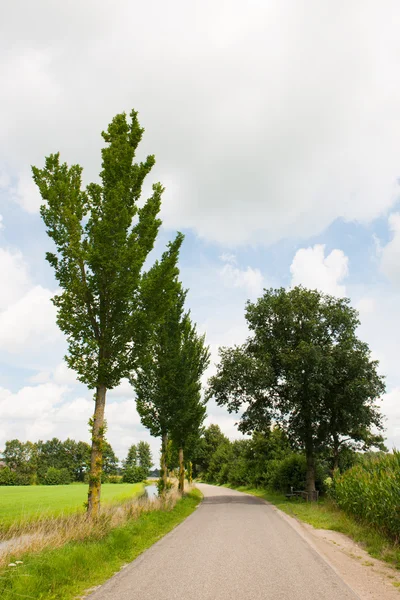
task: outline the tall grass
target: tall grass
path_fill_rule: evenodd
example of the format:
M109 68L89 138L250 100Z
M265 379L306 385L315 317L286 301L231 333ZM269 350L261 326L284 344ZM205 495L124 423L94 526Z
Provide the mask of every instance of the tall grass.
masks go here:
M338 506L346 512L371 525L397 543L400 541L400 452L395 451L391 454L366 459L361 463L334 478L333 494Z
M16 600L20 598L31 598L35 600L73 600L83 596L85 591L104 582L124 565L135 558L189 515L199 503L201 496L197 489L181 498L175 495L174 501L178 500L174 507L162 505L163 510L156 510L157 504L152 502L143 507L144 511L135 518L131 518L123 525L110 530L107 534L98 539L94 535L82 541L72 541L58 548L47 548L39 553L31 553L19 558L23 561L14 560L15 567L6 567L0 570L0 600Z
M146 498L136 498L129 501L107 505L103 505L99 517L94 520L88 518L86 514L81 512L50 517L46 515L41 519L30 522L16 523L14 527L9 528L6 533L0 534L0 567L6 565L9 561L22 556L28 552L39 552L47 548L59 548L72 541L81 541L89 539L102 539L112 530L123 526L130 521L138 519L143 513L160 510L171 510L175 505L179 497L178 492L174 488L165 500L158 498L150 500Z

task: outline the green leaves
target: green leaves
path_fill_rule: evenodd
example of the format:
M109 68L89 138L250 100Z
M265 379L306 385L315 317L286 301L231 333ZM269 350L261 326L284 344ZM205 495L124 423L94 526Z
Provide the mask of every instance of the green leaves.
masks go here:
M267 290L259 300L246 306L246 317L251 334L242 347L220 349L220 362L217 373L209 382L208 398L214 396L218 404L227 406L228 410L236 412L244 408L239 427L244 433L268 428L272 420L279 422L292 441L306 451L310 460L310 473L314 454L340 443L346 437L357 440L371 438L371 427L382 428L382 420L376 403L385 389L382 377L377 372L377 363L371 360L368 346L357 339L356 331L359 324L357 312L349 306L349 299L338 299L316 291L298 287L288 291L284 289Z
M92 183L82 190L82 168L78 165L68 166L60 161L59 154L49 155L42 170L33 166L33 177L45 202L41 208L41 214L57 251L47 253L47 260L53 268L62 292L52 300L58 309L58 325L67 336L69 351L67 362L77 373L80 380L93 389L102 383L108 389L116 386L122 377L128 376L144 343L148 330L152 328L163 312L163 305L154 299L161 300L170 278L174 276L178 254L184 236L179 234L160 261L153 266L147 274L143 270L145 261L154 244L161 222L158 217L163 189L160 184L153 185L153 193L142 206L138 205L144 180L155 163L154 156L150 156L142 163L133 163L144 130L140 127L136 111L132 111L129 120L125 113L115 116L103 136L106 144L102 151L101 183Z

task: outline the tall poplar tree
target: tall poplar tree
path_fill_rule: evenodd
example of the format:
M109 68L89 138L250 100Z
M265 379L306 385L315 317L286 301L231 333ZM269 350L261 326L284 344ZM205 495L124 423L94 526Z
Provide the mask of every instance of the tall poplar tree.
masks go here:
M184 450L190 439L197 434L205 416L205 407L200 395L201 385L200 378L209 363L209 352L204 343L204 336L198 335L188 313L184 313L184 305L186 294L180 283L176 280L175 301L158 327L148 351L147 359L139 370L134 383L137 395L137 408L144 426L148 427L152 435L162 437L162 449L161 464L164 490L167 483L167 466L166 457L169 437L179 452L180 474L180 488L183 492L184 470Z
M179 352L182 330L181 322L186 294L177 278L175 279L173 292L174 301L158 326L154 331L145 353L142 358L140 366L131 380L136 392L136 405L143 425L148 428L152 436L161 437L161 466L163 489L167 488L167 464L168 436L173 421L176 399L179 393L179 377L180 359Z
M192 446L198 443L202 425L206 416L206 407L205 402L201 397L201 378L209 364L210 358L209 348L205 346L205 336L200 336L196 330L196 326L192 323L188 313L182 318L182 329L180 346L177 350L180 360L178 377L179 381L179 390L175 398L174 415L170 429L171 438L179 453L179 491L184 492L185 466L185 453L190 452Z
M143 272L143 265L154 244L161 222L158 217L163 189L159 183L153 185L152 196L139 206L143 181L155 163L154 156L148 156L144 162L134 163L135 154L144 130L140 127L136 111L131 111L129 120L125 113L116 115L102 136L106 144L102 151L102 168L99 181L82 188L82 167L61 163L59 153L46 157L44 169L33 168L33 177L45 202L41 209L41 214L57 250L46 254L46 258L54 269L61 291L53 300L58 310L57 323L67 337L69 352L66 358L69 367L76 371L79 380L95 391L95 411L91 422L92 442L88 502L88 511L93 517L98 513L100 502L102 455L104 444L106 391L115 387L134 370L141 351L151 330L167 307L171 281L175 277L178 252L183 239L180 233L169 246L160 262L156 262L147 272Z

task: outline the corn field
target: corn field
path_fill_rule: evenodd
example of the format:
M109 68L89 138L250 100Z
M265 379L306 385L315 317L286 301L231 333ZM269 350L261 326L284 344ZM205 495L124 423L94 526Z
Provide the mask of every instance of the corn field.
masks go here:
M400 542L400 451L395 451L391 454L367 459L342 474L334 478L333 495L339 507L363 521L373 526L396 542Z

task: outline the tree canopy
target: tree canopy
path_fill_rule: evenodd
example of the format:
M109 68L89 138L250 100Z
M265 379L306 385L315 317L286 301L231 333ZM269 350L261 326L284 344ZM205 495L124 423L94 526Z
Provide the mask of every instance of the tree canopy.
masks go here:
M340 299L300 287L288 291L282 288L277 290L270 289L255 303L247 302L246 317L251 334L243 346L221 349L217 374L210 379L208 395L214 396L218 404L227 406L229 412L243 410L239 427L243 432L261 431L270 425L272 420L280 424L292 442L296 442L305 452L307 460L307 490L310 496L315 489L315 456L335 441L345 437L370 439L373 428L382 429L382 421L376 402L385 390L383 379L378 373L378 362L372 360L368 346L357 338L356 330L359 324L357 312L351 307L348 299Z
M53 154L46 158L44 169L33 168L33 177L45 202L41 208L41 214L56 248L56 252L48 252L46 256L55 273L61 292L52 299L58 310L57 323L67 337L68 347L67 363L77 374L80 380L96 391L94 416L92 422L92 447L88 505L89 513L96 515L99 509L106 391L114 387L134 369L146 339L168 305L170 282L175 275L177 258L183 237L179 233L160 260L145 272L144 265L148 255L153 248L161 222L158 217L163 189L160 183L153 184L152 195L140 206L142 184L156 161L153 155L148 156L144 162L135 163L134 158L144 130L140 127L136 111L131 111L129 120L125 113L116 115L102 136L105 143L102 153L102 168L99 182L82 187L82 166L61 163L59 154Z

